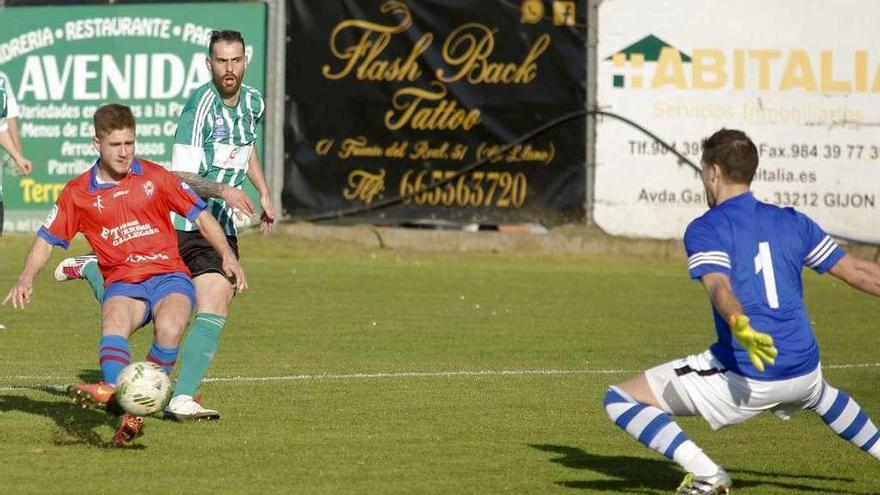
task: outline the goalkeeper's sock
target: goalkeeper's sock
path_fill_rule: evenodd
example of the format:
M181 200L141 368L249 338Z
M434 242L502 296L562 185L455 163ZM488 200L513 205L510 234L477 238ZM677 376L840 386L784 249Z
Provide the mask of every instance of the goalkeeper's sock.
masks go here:
M160 366L165 372L169 374L173 368L178 356L179 347L167 348L161 347L154 341L147 356L146 360Z
M670 416L658 408L639 403L618 387L611 386L606 393L604 400L605 409L613 422L641 443L679 464L687 471L697 476L711 476L716 474L720 468L687 436Z
M104 279L99 269L97 262L91 262L85 264L82 269L82 276L89 284L95 297L99 303L103 301L104 291Z
M844 392L834 388L825 382L823 386L823 391L819 400L812 408L832 430L842 438L850 442L880 460L880 432L856 401L851 398Z
M225 317L208 313L198 313L189 330L183 344L180 370L174 392L174 396L181 395L194 396L212 361L218 346L218 342L226 321Z
M115 385L118 375L123 368L130 363L131 359L129 346L126 338L119 335L106 335L101 338L99 345L99 360L104 383Z

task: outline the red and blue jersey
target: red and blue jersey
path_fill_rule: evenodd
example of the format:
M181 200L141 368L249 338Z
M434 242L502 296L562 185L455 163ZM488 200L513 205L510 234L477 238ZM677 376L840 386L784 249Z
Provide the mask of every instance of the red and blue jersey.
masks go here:
M758 372L751 363L746 352L732 336L728 324L713 307L718 341L710 348L714 356L729 369L747 377L762 380L786 379L809 373L819 364L819 350L803 300L802 270L805 265L819 273L824 273L835 265L846 252L809 217L791 208L782 208L759 201L748 192L731 198L712 208L688 226L684 241L688 256L690 276L695 279L713 271L729 275L734 293L756 330L770 334L779 352L774 366L767 366L764 373Z
M82 174L68 182L37 235L53 245L67 248L70 241L78 232L82 232L98 258L99 267L105 279L105 286L119 281L137 283L156 275L178 272L190 274L179 253L176 234L171 223L171 210L193 221L205 207L205 203L184 183L175 175L158 164L135 158L129 173L119 183L99 183L96 179L98 163Z

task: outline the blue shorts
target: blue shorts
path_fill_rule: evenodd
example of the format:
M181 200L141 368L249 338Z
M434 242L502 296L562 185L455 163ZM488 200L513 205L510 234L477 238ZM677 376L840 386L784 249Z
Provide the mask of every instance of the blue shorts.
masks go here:
M104 302L110 297L121 296L142 300L148 305L143 321L138 327L146 326L152 319L153 309L164 297L174 293L186 295L189 299L191 304L191 310L195 305L195 290L190 278L182 272L172 273L154 276L138 283L115 282L105 288Z

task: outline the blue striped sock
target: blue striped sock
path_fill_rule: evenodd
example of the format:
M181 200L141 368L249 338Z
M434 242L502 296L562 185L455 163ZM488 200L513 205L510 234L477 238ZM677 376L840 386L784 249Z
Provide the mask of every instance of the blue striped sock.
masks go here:
M164 348L160 346L154 341L147 356L146 360L154 363L160 366L166 373L170 373L173 368L177 358L179 347L169 348Z
M604 400L605 408L609 416L616 425L624 430L641 443L682 466L687 471L699 476L707 476L715 474L719 467L707 457L699 447L687 436L670 416L658 408L639 403L618 387L612 386L606 393Z
M117 335L106 335L101 338L99 345L99 360L104 382L108 384L115 385L118 376L120 372L125 366L131 362L130 351L127 338Z
M841 437L867 452L876 458L880 460L880 432L856 401L851 398L844 392L834 388L825 382L823 386L823 391L819 400L813 409L831 429Z

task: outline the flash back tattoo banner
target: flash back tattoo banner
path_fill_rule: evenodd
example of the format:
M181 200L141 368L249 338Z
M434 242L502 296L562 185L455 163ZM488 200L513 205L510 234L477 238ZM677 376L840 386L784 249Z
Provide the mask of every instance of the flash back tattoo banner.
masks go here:
M405 200L355 215L360 220L399 222L428 219L483 223L533 221L552 223L582 219L585 194L585 118L572 118L500 153L501 147L562 116L583 111L585 105L586 51L586 1L376 0L293 0L289 5L289 40L287 50L287 112L285 186L282 197L285 210L297 217L373 207L403 196ZM449 179L443 187L426 190L429 185ZM461 173L482 158L486 164Z

